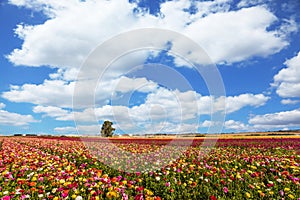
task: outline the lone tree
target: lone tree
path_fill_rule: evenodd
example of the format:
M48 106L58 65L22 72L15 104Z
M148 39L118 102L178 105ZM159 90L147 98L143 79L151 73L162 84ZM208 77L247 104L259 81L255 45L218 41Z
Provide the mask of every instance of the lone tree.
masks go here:
M109 121L104 121L104 122L101 129L101 136L104 137L112 137L113 133L113 131L116 129L112 127L112 125L113 123Z

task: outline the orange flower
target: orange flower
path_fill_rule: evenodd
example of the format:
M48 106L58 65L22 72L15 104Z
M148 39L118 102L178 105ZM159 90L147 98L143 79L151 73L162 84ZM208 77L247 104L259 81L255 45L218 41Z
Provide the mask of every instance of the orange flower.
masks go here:
M113 183L117 182L117 178L115 177L114 176L111 180L112 184Z
M30 181L29 186L33 187L36 186L36 182L31 182Z
M197 182L192 182L191 186L194 187L198 186L197 185Z

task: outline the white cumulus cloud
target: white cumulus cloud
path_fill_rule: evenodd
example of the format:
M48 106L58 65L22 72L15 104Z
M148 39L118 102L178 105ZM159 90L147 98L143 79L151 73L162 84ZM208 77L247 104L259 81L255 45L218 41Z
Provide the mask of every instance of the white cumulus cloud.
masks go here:
M17 126L25 126L30 124L31 123L38 122L38 121L34 119L32 115L22 115L17 113L9 112L5 110L0 110L0 125Z
M254 127L269 128L282 127L295 126L299 126L300 124L300 109L294 109L296 110L285 111L273 113L270 113L262 115L258 115L254 116L249 119L249 123L254 125Z
M298 52L298 54L294 57L290 59L285 62L286 68L281 69L274 77L274 83L272 83L272 86L276 87L276 93L280 96L285 98L292 97L300 97L300 52Z
M93 49L98 45L115 35L130 30L140 28L164 28L181 33L189 37L203 47L214 62L220 63L224 62L227 63L238 62L256 56L265 57L278 52L288 45L287 35L296 30L293 28L287 32L282 32L282 28L272 29L267 29L279 19L265 6L259 5L232 11L230 9L230 1L199 2L195 3L198 11L194 14L191 14L185 10L191 6L191 1L168 1L161 4L160 15L154 16L147 13L141 14L137 14L132 11L137 5L122 0L108 1L87 1L83 2L75 1L60 2L54 1L49 2L41 0L36 0L28 4L26 0L20 1L11 0L10 3L18 6L24 6L30 9L41 10L52 16L42 24L34 25L19 24L15 31L16 35L24 41L21 48L15 49L7 56L10 61L17 65L39 66L44 65L55 67L70 68L79 67ZM195 55L189 49L184 56L189 59L195 58ZM294 23L283 23L284 30L288 30L291 27L295 27ZM164 48L163 44L156 44L158 48Z

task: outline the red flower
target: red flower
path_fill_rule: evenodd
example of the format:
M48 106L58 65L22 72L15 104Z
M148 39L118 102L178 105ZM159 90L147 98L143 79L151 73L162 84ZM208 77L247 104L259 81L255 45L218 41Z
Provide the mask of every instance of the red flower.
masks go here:
M213 195L211 195L210 198L210 200L217 200L217 198Z

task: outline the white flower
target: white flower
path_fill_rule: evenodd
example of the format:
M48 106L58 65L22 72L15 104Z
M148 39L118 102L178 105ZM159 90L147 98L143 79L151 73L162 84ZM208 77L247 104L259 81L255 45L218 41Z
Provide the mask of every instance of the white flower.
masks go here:
M52 191L52 193L56 193L57 188L53 188Z
M29 174L26 176L29 178L34 175L34 172L33 172Z
M78 196L74 199L77 200L82 200L84 199L80 196Z
M159 178L161 177L157 176L154 178L158 181L161 179Z
M280 178L276 179L276 181L280 183L281 181L282 183L282 179L278 179Z

